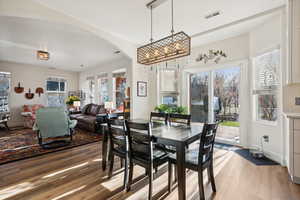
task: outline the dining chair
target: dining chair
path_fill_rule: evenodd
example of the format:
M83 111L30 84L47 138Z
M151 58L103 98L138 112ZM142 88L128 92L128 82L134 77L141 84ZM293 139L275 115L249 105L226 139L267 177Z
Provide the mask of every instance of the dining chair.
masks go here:
M153 141L151 126L151 123L142 123L130 122L126 120L125 123L128 137L129 145L129 161L130 165L129 170L129 181L127 187L127 191L129 191L132 184L133 172L134 168L134 164L143 167L147 171L147 175L149 179L149 185L148 200L152 199L153 183L153 168L156 168L168 162L168 153L165 152L158 149L154 148Z
M169 116L169 120L168 118L169 123L171 126L174 125L183 124L189 126L190 126L191 119L191 115L187 114L182 114L170 113Z
M114 161L114 157L116 156L120 158L121 160L121 164L125 159L124 176L124 188L126 188L127 181L128 179L128 149L128 138L125 129L124 119L119 119L114 115L108 115L107 124L108 127L109 141L110 146L109 151L109 178L111 178L113 173ZM118 126L123 128L121 129L113 128L113 126ZM123 167L122 163L120 167Z
M200 139L200 144L198 149L187 150L186 154L186 158L185 167L188 169L198 172L198 183L200 200L205 200L204 189L203 184L203 170L207 169L208 176L208 180L210 181L213 192L216 192L216 188L215 183L213 167L213 154L215 138L218 126L217 122L210 124L204 124ZM176 154L171 154L169 157L168 167L170 176L168 178L169 186L169 192L171 192L172 186L172 165L176 163Z
M168 124L168 115L167 113L163 113L151 112L150 115L150 122L153 122L151 123L155 122L162 123L166 125Z

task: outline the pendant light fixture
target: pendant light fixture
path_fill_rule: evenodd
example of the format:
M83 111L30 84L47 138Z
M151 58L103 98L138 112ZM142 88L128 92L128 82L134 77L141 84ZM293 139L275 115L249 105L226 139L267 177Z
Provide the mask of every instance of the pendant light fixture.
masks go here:
M191 47L191 39L186 33L182 31L174 34L174 7L173 0L171 0L171 14L172 22L171 35L156 41L153 40L153 23L152 14L153 8L157 7L160 0L155 0L146 5L151 11L151 34L150 43L140 47L137 50L137 62L146 65L150 65L161 62L171 60L182 57L190 55Z

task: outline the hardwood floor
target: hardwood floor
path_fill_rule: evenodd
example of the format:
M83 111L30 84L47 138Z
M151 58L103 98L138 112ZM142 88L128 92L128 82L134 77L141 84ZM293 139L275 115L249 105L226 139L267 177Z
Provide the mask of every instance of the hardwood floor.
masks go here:
M102 171L101 166L101 146L98 142L93 144L87 145L59 152L33 158L4 165L0 165L0 200L6 199L11 200L59 200L64 199L81 200L85 199L92 200L110 199L112 200L121 199L140 200L147 199L148 182L143 176L144 172L143 168L135 167L135 177L143 177L133 185L132 190L128 193L121 191L123 176L120 166L119 160L117 160L114 176L109 180L107 178L107 173ZM222 200L249 200L300 200L300 186L289 182L286 168L279 166L256 166L233 152L215 149L215 170L217 193L212 195L211 187L207 184L205 186L205 194L207 199ZM171 194L167 194L167 167L163 166L155 176L154 187L154 198L170 200L177 199L177 193L176 186ZM198 194L197 176L195 172L189 171L187 174L187 199L199 199ZM208 181L205 172L206 182Z

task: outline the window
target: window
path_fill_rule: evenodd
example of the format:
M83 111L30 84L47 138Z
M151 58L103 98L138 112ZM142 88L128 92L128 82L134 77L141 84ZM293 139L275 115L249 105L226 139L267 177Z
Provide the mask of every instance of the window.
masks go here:
M95 103L95 80L93 79L89 79L88 81L87 79L88 86L87 99L88 103Z
M0 72L0 112L9 112L9 96L10 88L11 74L7 72Z
M48 78L46 82L47 96L47 103L49 107L60 107L65 106L66 92L66 80L61 78Z
M178 82L177 71L173 69L167 69L169 70L164 70L160 71L159 75L160 89L160 94L159 94L161 98L160 102L161 104L174 105L178 105Z
M113 73L113 77L114 93L114 100L116 107L117 110L122 111L124 110L124 102L126 98L126 73L124 72L120 72L122 73Z
M108 86L108 78L106 73L98 76L99 92L99 102L100 104L104 104L105 102L109 101Z
M280 83L279 78L280 54L280 49L275 50L271 51L262 55L258 56L253 59L254 71L254 90L253 94L255 95L256 105L256 120L260 120L274 122L277 120L278 114L277 112L278 108L278 87Z

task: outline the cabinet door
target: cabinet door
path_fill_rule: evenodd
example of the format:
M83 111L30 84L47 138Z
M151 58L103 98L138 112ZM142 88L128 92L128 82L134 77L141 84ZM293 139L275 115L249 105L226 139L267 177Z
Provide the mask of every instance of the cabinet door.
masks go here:
M295 28L294 31L292 45L292 79L294 83L300 83L300 28Z
M293 3L293 16L294 14L293 19L294 25L296 28L300 28L300 1L298 0L294 0Z
M294 176L298 177L299 179L300 175L300 154L295 153L294 156Z
M294 149L294 153L296 153L300 154L300 132L299 130L295 130L294 133L293 143Z

